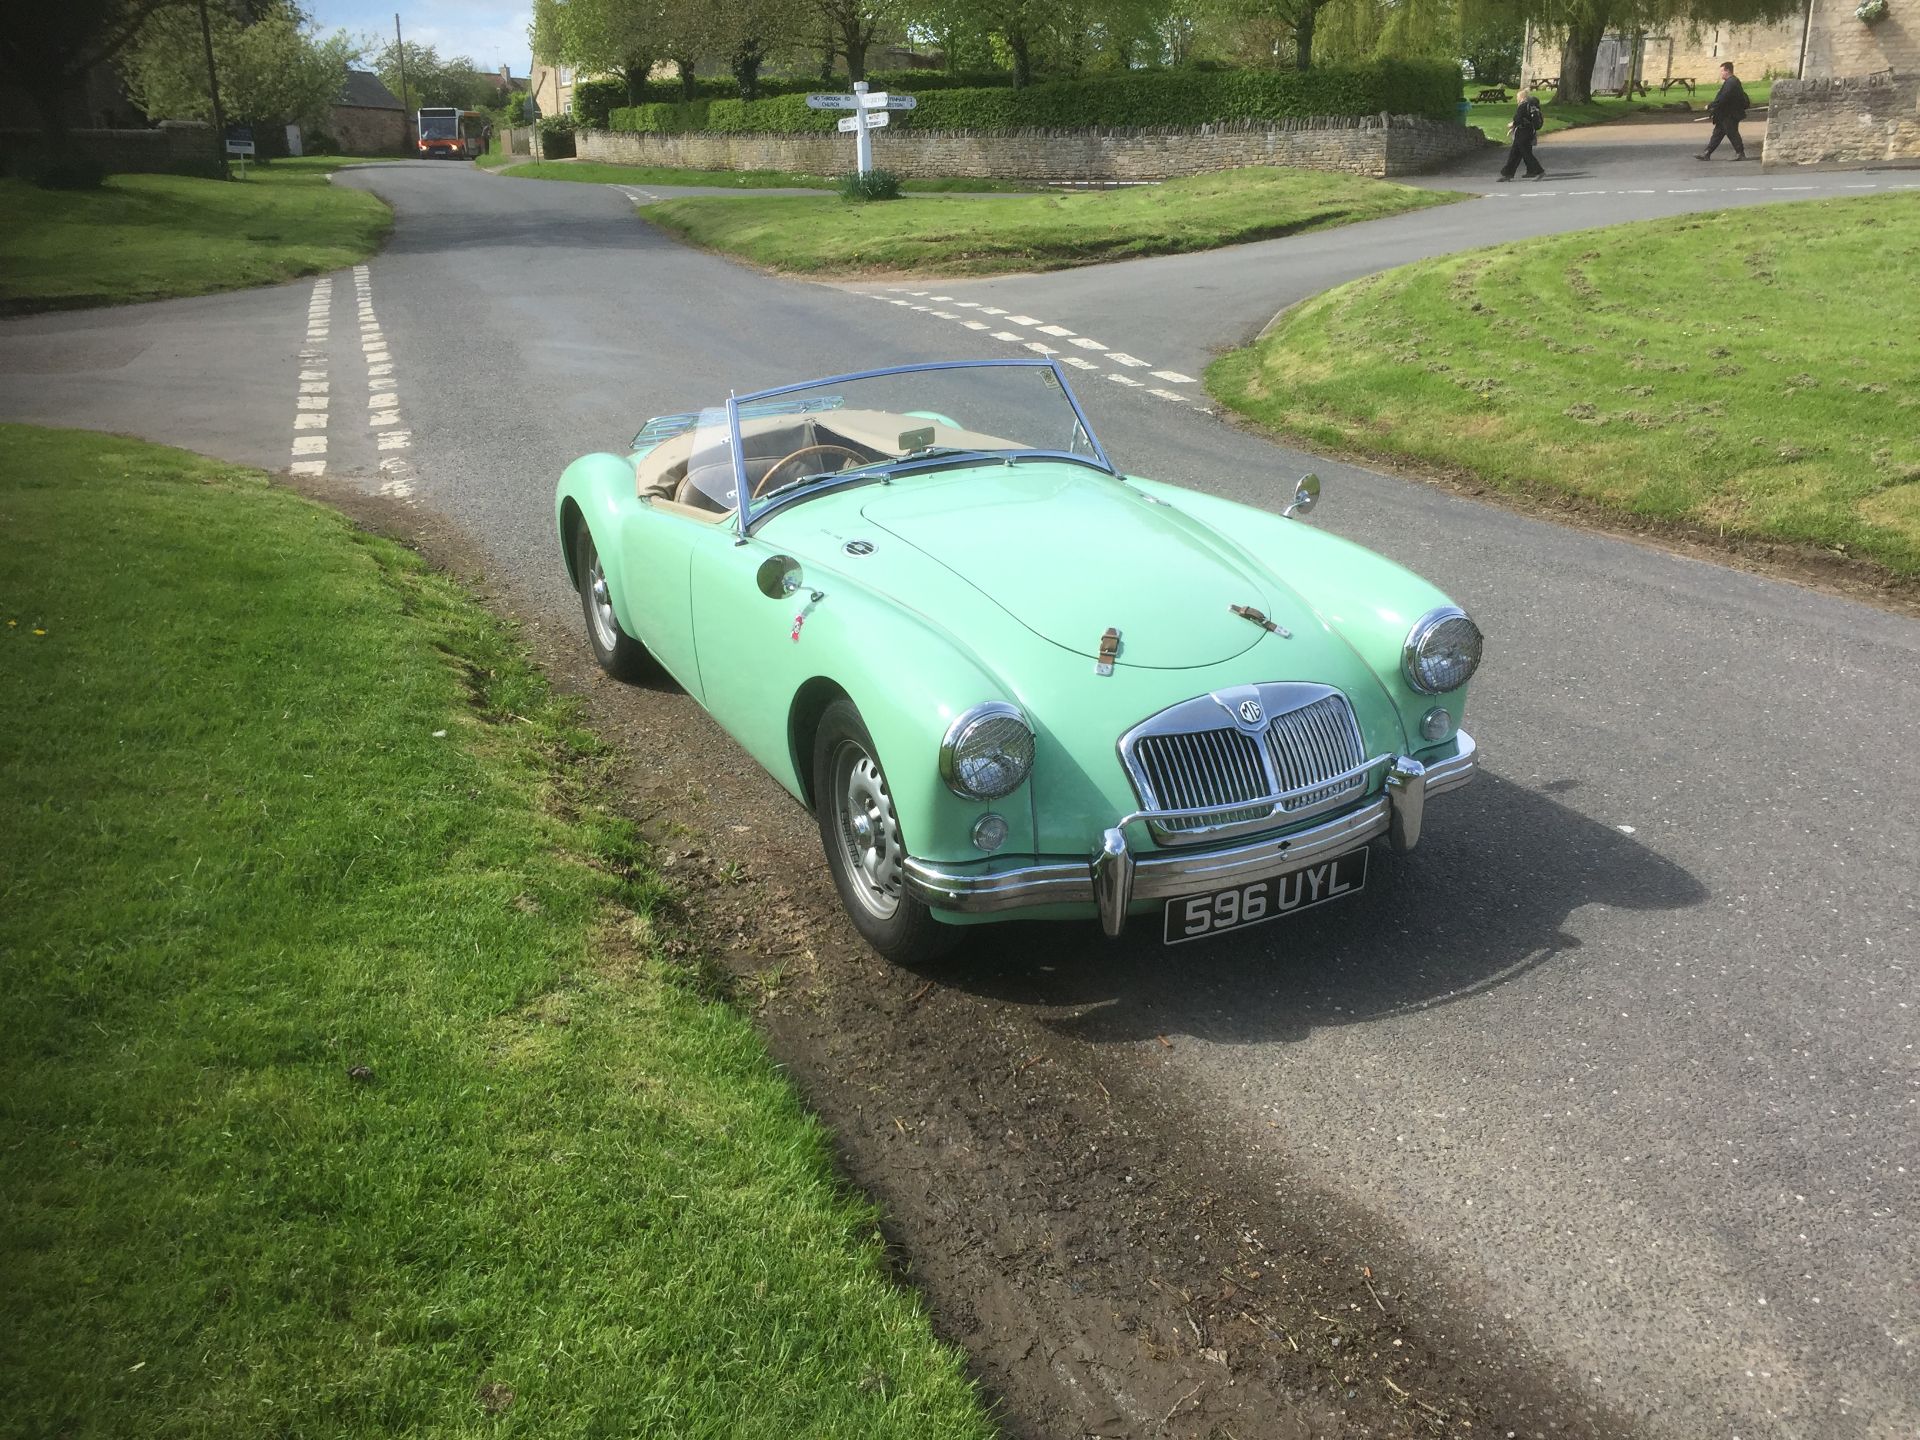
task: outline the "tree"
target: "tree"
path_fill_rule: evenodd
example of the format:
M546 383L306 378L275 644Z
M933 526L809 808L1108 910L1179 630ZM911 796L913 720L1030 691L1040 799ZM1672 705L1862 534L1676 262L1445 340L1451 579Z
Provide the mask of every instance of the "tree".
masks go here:
M348 65L359 50L342 32L323 39L308 33L298 12L279 4L248 24L223 7L210 9L209 18L225 115L243 123L318 122L338 99L344 87ZM121 67L131 97L152 117L211 120L212 110L199 17L195 10L175 9L154 15L125 53Z
M422 106L446 106L478 110L494 102L497 93L492 80L478 72L473 61L464 55L443 60L434 47L407 41L403 46L391 41L380 43L369 39L365 47L374 51L373 66L382 81L396 96L402 96L402 58L404 54L404 101L416 109Z
M847 63L850 82L866 79L866 53L882 27L899 22L900 0L814 0L814 6Z
M655 63L664 53L664 20L658 5L637 0L535 0L532 38L534 54L544 63L570 65L581 73L619 75L627 86L629 103L633 102Z
M182 4L180 0L43 0L10 8L6 23L0 26L0 77L27 95L37 110L49 155L59 157L68 150L66 102L94 67L116 57L134 40L151 16Z
M1290 41L1291 57L1295 68L1304 71L1312 68L1315 31L1318 15L1334 0L1237 0L1236 13L1241 20Z

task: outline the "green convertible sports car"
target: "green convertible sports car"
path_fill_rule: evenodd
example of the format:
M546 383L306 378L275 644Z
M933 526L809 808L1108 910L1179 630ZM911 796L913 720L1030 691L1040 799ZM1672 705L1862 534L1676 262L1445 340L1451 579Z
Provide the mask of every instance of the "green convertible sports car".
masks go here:
M622 679L661 666L817 817L828 863L852 922L879 953L903 962L930 957L984 920L1097 918L1110 936L1147 914L1171 945L1278 918L1362 889L1373 839L1407 850L1420 838L1425 798L1471 777L1476 747L1459 722L1483 641L1476 624L1431 585L1373 553L1295 522L1319 493L1308 476L1280 516L1122 473L1107 458L1055 363L1023 360L916 366L809 382L647 422L628 455L590 454L567 467L555 496L560 541L598 663Z

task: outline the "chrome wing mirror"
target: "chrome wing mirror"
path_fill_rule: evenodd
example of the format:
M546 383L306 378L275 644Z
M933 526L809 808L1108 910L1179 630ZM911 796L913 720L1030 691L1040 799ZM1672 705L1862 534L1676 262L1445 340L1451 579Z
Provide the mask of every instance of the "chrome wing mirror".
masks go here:
M1317 503L1321 490L1321 483L1316 475L1308 473L1298 481L1291 501L1281 512L1283 517L1290 517L1297 514L1303 515L1312 510Z

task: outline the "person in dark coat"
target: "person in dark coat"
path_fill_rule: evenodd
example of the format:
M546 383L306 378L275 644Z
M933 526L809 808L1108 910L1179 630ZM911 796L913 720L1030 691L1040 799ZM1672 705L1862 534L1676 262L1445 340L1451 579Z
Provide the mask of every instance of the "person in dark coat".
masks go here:
M1515 114L1508 127L1511 140L1509 154L1499 176L1501 182L1511 181L1524 161L1529 180L1543 179L1546 172L1534 155L1535 136L1545 121L1540 105L1533 97L1530 89L1524 87L1518 92Z
M1721 62L1722 82L1713 100L1709 102L1707 109L1714 122L1713 132L1705 151L1694 157L1703 161L1709 160L1723 138L1731 143L1736 162L1747 159L1738 126L1750 107L1750 101L1730 62Z

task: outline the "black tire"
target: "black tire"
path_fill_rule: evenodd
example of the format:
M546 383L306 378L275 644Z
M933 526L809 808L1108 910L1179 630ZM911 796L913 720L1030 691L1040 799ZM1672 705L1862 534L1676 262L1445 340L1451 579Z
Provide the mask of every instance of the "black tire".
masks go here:
M884 772L871 737L853 703L842 696L827 707L816 732L812 760L816 816L827 861L843 906L857 931L877 953L893 963L910 966L932 961L952 951L965 937L964 929L935 920L928 906L906 893L899 867L905 853Z
M648 672L651 662L645 647L624 631L611 606L596 545L586 522L582 518L576 524L574 549L578 587L589 645L600 668L616 679L632 682L642 679Z

